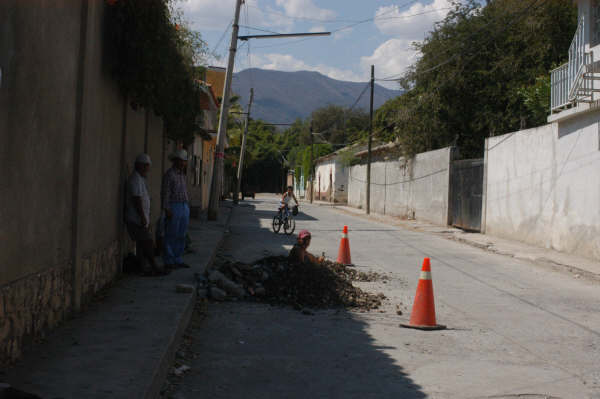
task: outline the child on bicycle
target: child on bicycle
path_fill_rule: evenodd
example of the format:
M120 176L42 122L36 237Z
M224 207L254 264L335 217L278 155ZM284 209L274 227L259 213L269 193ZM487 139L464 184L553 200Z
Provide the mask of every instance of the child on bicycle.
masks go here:
M293 188L292 186L288 186L287 190L283 195L279 205L279 212L281 212L285 210L285 212L284 216L287 217L289 216L289 204L292 199L293 199L297 207L299 205L298 201L295 196L293 192Z

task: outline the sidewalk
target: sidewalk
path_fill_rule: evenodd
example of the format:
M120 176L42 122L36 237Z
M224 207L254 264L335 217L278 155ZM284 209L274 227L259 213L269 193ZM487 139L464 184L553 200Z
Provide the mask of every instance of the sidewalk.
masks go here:
M166 377L176 349L189 322L195 303L195 293L176 293L176 285L182 283L196 286L194 273L202 273L212 261L228 227L232 209L229 205L221 208L220 220L216 222L192 220L189 229L195 253L187 254L184 259L192 268L174 270L170 275L162 277L125 276L106 292L105 298L98 298L85 312L70 320L50 334L46 341L31 349L19 363L4 374L0 373L0 379L19 389L40 395L43 399L58 398L68 399L91 398L156 398Z
M323 201L314 201L313 205L330 207L335 210L356 216L368 218L384 223L398 226L408 229L435 234L453 240L457 241L495 253L533 262L537 264L551 268L558 271L571 273L576 278L583 277L600 281L600 262L575 255L544 248L534 246L524 243L478 233L467 232L451 226L441 226L417 220L407 220L392 216L371 213L368 217L364 210L338 204L334 204ZM305 203L309 201L300 201Z

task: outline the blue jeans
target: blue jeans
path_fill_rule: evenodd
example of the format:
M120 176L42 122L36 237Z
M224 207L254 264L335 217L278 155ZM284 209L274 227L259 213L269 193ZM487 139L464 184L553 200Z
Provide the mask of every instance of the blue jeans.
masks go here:
M185 242L190 213L189 207L186 202L178 202L176 203L170 203L169 207L173 215L170 219L167 219L165 223L164 250L163 260L166 265L174 265L183 263L181 256L182 256L185 249Z

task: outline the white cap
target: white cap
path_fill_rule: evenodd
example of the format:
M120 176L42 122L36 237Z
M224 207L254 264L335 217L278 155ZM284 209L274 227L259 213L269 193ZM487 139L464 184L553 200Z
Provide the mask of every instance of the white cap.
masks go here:
M151 165L151 161L150 156L144 153L142 153L137 156L135 160L135 163L146 164Z
M180 159L184 161L187 161L188 159L188 155L186 150L182 149L177 149L171 157L173 159Z

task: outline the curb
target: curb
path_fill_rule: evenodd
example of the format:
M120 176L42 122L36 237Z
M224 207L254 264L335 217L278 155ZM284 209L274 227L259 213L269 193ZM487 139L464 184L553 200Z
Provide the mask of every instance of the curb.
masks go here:
M473 241L463 237L458 237L453 234L448 234L445 232L428 231L417 226L410 226L400 223L394 224L377 218L372 215L368 215L359 213L354 213L345 209L331 206L337 211L348 215L399 227L406 230L415 231L427 234L432 234L447 240L456 242L476 248L480 249L487 252L520 260L525 261L556 271L573 275L577 278L582 277L589 280L600 282L600 275L573 265L557 262L547 258L519 256L518 254L511 253L498 250L488 245ZM329 206L325 205L316 204L320 206Z
M171 366L175 358L176 352L182 341L183 336L189 325L192 317L196 301L196 289L189 296L183 315L179 320L175 333L171 337L167 345L166 349L159 362L159 364L153 375L152 380L149 386L142 397L145 399L159 399L161 396L161 390L166 380ZM208 269L213 263L216 257L218 251L222 245L229 230L230 223L235 209L232 206L222 232L221 237L216 244L212 252L204 266L204 270Z

